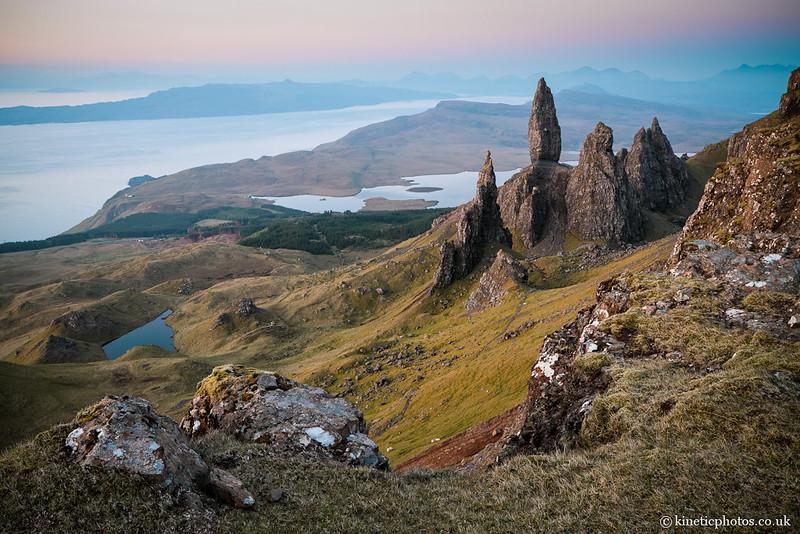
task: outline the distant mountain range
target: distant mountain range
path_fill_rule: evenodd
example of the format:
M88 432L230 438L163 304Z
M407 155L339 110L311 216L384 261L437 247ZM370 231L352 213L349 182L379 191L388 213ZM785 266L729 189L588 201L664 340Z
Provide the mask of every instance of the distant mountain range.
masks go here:
M372 105L390 101L430 99L441 100L459 97L496 95L511 96L531 96L539 78L544 76L554 92L570 89L586 93L611 95L686 107L703 111L709 110L751 114L764 114L771 109L784 90L787 77L795 66L765 65L754 67L743 65L738 68L724 71L707 79L677 82L653 78L639 71L623 72L617 69L596 70L588 67L561 73L537 73L524 78L509 76L493 79L483 76L465 79L453 73L425 74L416 71L399 80L376 83L359 80L351 80L335 83L300 83L289 81L258 84L210 84L197 87L181 87L155 92L146 97L76 106L35 107L22 106L0 109L0 125L176 118L246 115L282 112L334 109L358 105ZM99 83L110 79L136 86L140 76L142 82L155 83L152 76L134 73L96 77ZM72 87L66 86L51 91L70 91Z
M259 84L210 84L199 87L184 87L154 92L146 97L74 106L60 106L40 107L20 106L0 109L0 125L85 122L121 120L161 119L248 115L285 112L337 109L360 105L372 105L395 101L432 99L437 100L452 98L454 94L427 90L418 90L405 88L363 87L340 83L298 83L288 80L282 82Z
M553 91L558 92L565 89L576 89L586 92L603 92L620 96L693 108L765 114L774 108L774 104L784 91L787 77L797 67L782 65L762 65L755 67L743 65L738 68L723 71L713 77L692 81L671 81L650 77L639 71L623 72L614 68L599 71L588 67L561 73L535 73L526 78L511 76L493 79L482 76L464 79L453 73L443 73L432 75L414 72L395 83L385 83L387 86L451 92L467 95L530 95L539 78L544 77Z

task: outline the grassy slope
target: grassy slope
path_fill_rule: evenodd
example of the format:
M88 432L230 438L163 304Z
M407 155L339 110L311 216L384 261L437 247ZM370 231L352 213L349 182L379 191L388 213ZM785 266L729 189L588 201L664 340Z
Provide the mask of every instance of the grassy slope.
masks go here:
M588 272L558 273L559 260L540 261L545 271L552 270L547 283L538 278L539 287L581 282L564 290L521 287L510 293L504 305L467 316L462 303L478 281L467 279L444 293L428 294L445 228L398 245L379 258L332 268L343 259L290 252L263 251L223 244L189 245L74 274L71 281L19 278L20 283L7 286L7 292L24 289L7 300L4 320L8 327L3 346L7 355L50 334L49 322L69 309L93 309L104 303L117 320L125 316L134 328L168 305L176 309L168 322L176 331L177 356L138 354L135 360L93 363L91 374L81 365L54 365L36 370L44 377L55 376L69 384L85 380L84 390L98 398L106 393L135 392L153 401L161 411L181 417L179 401L191 398L196 380L193 367L188 369L192 377L169 389L153 376L171 376L187 355L202 370L228 361L262 367L343 392L346 378L353 378L353 390L347 394L375 425L382 448L394 447L389 456L395 463L421 450L435 438L443 439L511 407L524 397L527 377L543 336L556 328L593 293L598 280L620 270L640 268L667 254L671 244L664 242L630 259ZM8 441L31 435L55 421L65 421L85 403L83 396L74 399L65 393L46 421L13 427L24 434L8 435ZM2 391L14 400L21 421L43 407L33 390L14 386L21 375L8 371ZM232 324L211 330L219 314L230 312L242 298L254 298L261 311L253 318L234 317ZM136 314L116 296L102 297L123 287L145 292L143 302L157 301L158 306L142 307ZM418 361L391 362L386 350L373 355L372 347L389 344L404 352L406 344L421 351ZM513 340L501 341L502 333L534 320L536 325ZM175 293L183 278L192 279L199 292L187 297ZM18 253L43 258L60 258L58 249L48 252ZM124 383L98 376L124 374ZM390 385L373 387L385 374ZM374 364L381 363L382 371L374 371ZM82 247L70 247L77 256ZM57 393L59 380L52 387Z
M794 415L800 407L800 347L760 334L725 329L716 318L728 306L768 308L775 298L735 300L717 284L640 274L630 279L638 299L669 299L680 286L694 287L689 310L674 310L662 317L647 317L633 309L609 321L607 328L627 332L635 357L610 363L611 388L599 399L581 434L581 447L554 455L514 458L492 472L469 476L448 473L397 475L358 469L337 469L291 460L273 459L261 445L243 445L216 434L195 444L209 462L224 466L240 477L262 503L273 486L285 489L284 499L248 512L228 509L203 497L209 514L169 506L169 501L136 477L72 467L59 453L69 427L57 427L0 455L1 528L14 531L82 531L357 532L660 531L660 517L800 518L796 496L800 491L800 423ZM347 395L360 404L375 429L384 428L377 440L395 462L423 449L433 437L444 438L506 409L524 398L527 378L542 338L568 320L592 298L598 281L620 271L638 271L670 254L669 238L590 271L573 270L569 258L541 258L534 263L540 274L532 280L542 289L514 287L503 305L468 316L461 303L478 281L470 278L443 292L427 293L440 233L432 232L388 251L381 257L310 275L233 278L184 299L176 311L177 342L184 356L153 354L144 349L115 362L25 367L2 363L0 381L4 405L18 407L17 418L4 420L4 427L31 429L23 414L50 412L42 426L69 419L74 412L106 392L130 392L154 400L158 411L180 417L196 381L218 363L236 361L271 369L342 391L345 377L353 378L353 391ZM255 298L263 316L238 319L217 344L203 342L215 317L244 297ZM249 336L257 321L276 320L287 327L285 334ZM645 356L674 349L687 355L681 364ZM537 322L512 340L501 341L502 334L532 320ZM386 430L387 423L402 411L406 414ZM13 396L23 388L31 389L21 399ZM384 374L389 385L374 387Z
M363 469L330 468L302 461L271 458L263 445L244 445L222 435L211 435L194 444L210 464L223 465L243 480L262 504L254 511L232 510L203 497L206 513L170 506L169 500L134 476L75 467L59 454L69 426L57 427L0 455L0 492L4 497L0 526L12 531L309 532L580 532L584 531L661 532L660 518L738 518L798 520L800 484L800 422L795 416L800 406L798 345L780 342L763 333L728 332L737 349L715 356L720 343L700 344L689 333L720 331L711 311L729 303L716 285L645 275L632 279L642 299L672 294L685 284L695 288L690 312L697 315L664 343L717 365L712 373L699 372L688 364L638 358L612 363L608 371L615 377L609 390L595 401L595 411L584 427L582 447L552 455L514 458L491 472L467 476L446 472L399 475ZM680 323L681 314L674 310L662 317L640 318L635 329L643 336ZM274 486L285 490L280 502L266 505L266 496Z
M177 309L191 297L177 294L178 288L187 277L199 292L219 281L268 273L278 278L312 272L365 257L371 253L356 253L339 257L319 257L296 251L270 251L269 255L236 245L212 244L188 245L172 240L104 240L53 249L0 255L0 268L4 282L0 287L0 354L7 356L0 367L0 396L6 409L0 411L0 422L5 431L0 434L0 447L34 435L51 424L70 420L77 410L109 393L134 392L153 401L161 412L181 417L177 402L190 396L197 381L208 373L214 363L187 361L185 352L166 356L160 352L151 357L143 350L114 362L101 361L88 364L64 364L41 366L19 366L9 362L27 355L25 348L53 333L63 333L60 328L49 326L53 319L71 310L103 308L102 313L131 329L143 324L169 307ZM100 340L93 340L92 350L100 351Z

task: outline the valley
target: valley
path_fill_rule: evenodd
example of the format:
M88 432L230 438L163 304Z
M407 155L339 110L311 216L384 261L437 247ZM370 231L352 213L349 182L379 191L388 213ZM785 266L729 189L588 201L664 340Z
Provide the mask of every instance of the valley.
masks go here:
M577 166L559 163L571 131L544 79L540 80L522 133L488 153L473 135L486 126L467 121L472 105L446 102L427 113L469 126L455 146L481 161L474 200L440 214L418 235L380 247L333 246L333 214L307 218L294 214L268 224L259 237L282 233L329 245L328 253L238 244L220 234L189 241L172 238L101 240L1 255L0 389L5 450L0 458L1 490L10 497L8 522L31 530L90 522L109 529L109 514L86 499L87 491L110 495L130 512L121 528L244 530L371 531L509 531L656 531L659 517L672 517L690 503L704 515L797 517L797 467L800 354L798 145L800 70L794 70L777 111L688 158L677 157L660 117L640 122L634 135L624 136L601 121L583 129ZM64 450L98 417L98 407L74 414L108 394L141 397L191 431L191 445L208 465L231 471L261 505L249 510L228 507L190 484L176 493L123 471L79 467ZM308 454L286 455L276 437L245 439L246 423L264 414L249 411L266 389L288 397L292 386L272 373L323 389L360 410L373 443L402 474L318 461L336 439L319 426L307 427L297 440ZM282 159L278 157L190 170L133 187L137 201L179 195L186 210L204 183L230 193ZM152 346L137 346L115 360L106 360L101 345L157 317L167 307L177 354ZM418 115L375 126L395 133L374 138L399 142L428 164L436 164L437 150L423 147L414 127ZM314 151L282 157L307 162L337 152L355 154L369 144L367 128ZM148 210L118 195L80 229L98 228L126 210ZM498 188L493 164L513 153L522 169ZM345 172L341 185L357 189L380 179L367 168L359 180ZM497 120L510 125L516 110L496 105ZM31 512L31 500L47 492L44 515ZM224 410L219 428L210 431L216 410ZM393 170L388 143L382 163ZM352 239L369 237L365 225Z

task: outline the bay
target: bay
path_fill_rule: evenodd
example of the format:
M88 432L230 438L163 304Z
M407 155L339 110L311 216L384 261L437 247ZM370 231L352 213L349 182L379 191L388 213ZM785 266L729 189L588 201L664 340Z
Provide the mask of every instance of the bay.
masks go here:
M437 101L423 100L354 107L344 109L229 117L5 126L0 127L0 242L40 239L61 233L95 213L109 197L125 187L131 177L147 174L158 177L201 165L234 161L300 150L309 150L323 143L334 141L357 128L403 115L415 114L435 106Z

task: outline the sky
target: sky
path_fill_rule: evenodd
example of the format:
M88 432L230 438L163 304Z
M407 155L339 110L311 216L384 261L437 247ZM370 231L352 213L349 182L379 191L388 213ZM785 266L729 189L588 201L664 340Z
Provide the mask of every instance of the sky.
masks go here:
M258 73L277 79L288 77L302 81L356 77L368 79L397 78L413 70L432 73L448 71L467 76L558 72L586 66L639 71L673 80L701 78L743 64L800 64L800 0L557 0L550 2L521 0L245 0L0 0L0 66L51 66L105 70L138 70L163 73Z

